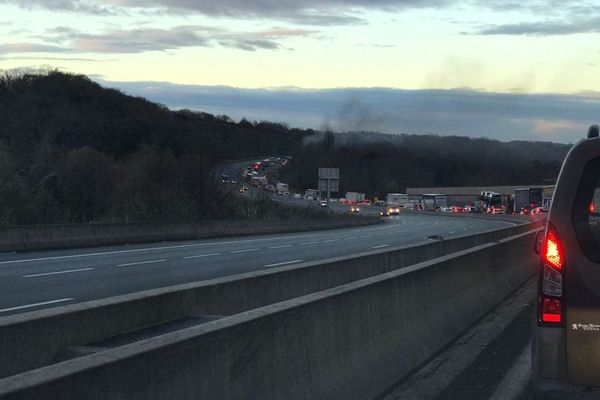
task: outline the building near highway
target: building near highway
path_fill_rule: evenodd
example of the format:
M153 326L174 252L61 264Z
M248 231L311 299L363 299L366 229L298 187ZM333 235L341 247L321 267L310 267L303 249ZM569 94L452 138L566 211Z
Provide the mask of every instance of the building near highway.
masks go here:
M508 186L484 186L462 187L434 187L412 188L407 188L407 192L410 200L418 200L422 199L424 194L434 193L446 195L446 201L448 205L462 205L471 204L479 199L481 192L488 191L499 193L503 196L503 204L507 196L513 196L516 189L520 189L525 187L532 188L543 188L548 186L546 185L512 185Z

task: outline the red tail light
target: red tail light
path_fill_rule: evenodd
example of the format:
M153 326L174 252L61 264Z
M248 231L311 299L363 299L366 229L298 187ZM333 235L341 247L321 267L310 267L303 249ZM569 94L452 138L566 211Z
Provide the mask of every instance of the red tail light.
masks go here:
M556 231L552 225L548 224L546 234L541 251L542 265L541 288L541 292L539 308L539 322L548 325L562 324L563 294L563 284L565 261L565 257L562 244Z
M562 246L554 229L549 227L546 236L542 250L543 261L549 264L558 270L562 270L564 257L563 255Z
M588 208L590 213L594 213L595 211L595 205L593 201L591 202L590 203Z
M545 297L543 297L541 306L542 310L542 322L549 323L561 323L561 299L556 299Z

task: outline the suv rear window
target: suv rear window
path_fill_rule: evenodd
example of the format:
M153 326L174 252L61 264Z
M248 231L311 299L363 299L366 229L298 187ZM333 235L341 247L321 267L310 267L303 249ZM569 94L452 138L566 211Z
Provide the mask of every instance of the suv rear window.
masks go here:
M585 168L576 196L573 212L573 219L575 226L575 230L581 247L585 255L594 262L600 263L600 158L592 161Z

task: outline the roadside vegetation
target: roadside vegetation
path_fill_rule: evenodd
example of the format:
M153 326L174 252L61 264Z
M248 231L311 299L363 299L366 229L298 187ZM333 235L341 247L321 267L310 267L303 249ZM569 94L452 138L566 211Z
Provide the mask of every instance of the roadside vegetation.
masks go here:
M348 191L366 192L367 198L385 198L386 193L406 193L407 187L482 186L544 184L550 185L555 183L564 158L571 145L542 142L515 141L503 142L489 139L452 136L420 135L391 135L368 132L335 133L327 132L306 137L305 144L294 152L291 162L282 170L281 179L297 191L315 187L319 167L340 167L340 198Z
M215 181L213 168L229 160L249 159L272 155L292 155L292 161L283 171L280 179L298 191L316 187L317 167L339 167L341 171L341 191L360 191L372 196L382 196L389 192L400 192L411 186L433 186L532 183L552 183L569 146L549 143L512 142L505 143L484 139L406 135L384 135L364 132L336 134L289 128L285 124L268 122L233 121L228 116L181 110L173 111L164 106L102 87L84 76L51 71L28 73L6 72L0 76L0 225L17 224L94 222L192 221L206 219L237 219L302 218L314 211L285 209L267 199L245 200L226 191Z
M220 192L212 177L211 167L224 160L284 153L300 144L308 132L269 122L250 123L244 120L237 123L227 117L186 110L173 111L144 99L125 95L117 90L103 88L84 76L50 71L36 74L6 73L0 77L0 214L0 224L60 223L101 221L112 222L197 220L202 219L245 218L253 208L236 198Z

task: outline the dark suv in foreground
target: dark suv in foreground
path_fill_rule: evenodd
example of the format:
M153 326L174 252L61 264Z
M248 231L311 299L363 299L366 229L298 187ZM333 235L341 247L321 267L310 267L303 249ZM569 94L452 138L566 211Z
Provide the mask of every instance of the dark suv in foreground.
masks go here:
M540 254L537 318L533 336L533 381L536 399L600 399L600 149L600 139L598 135L598 126L591 126L587 139L579 141L569 152L563 164L555 190L546 228L536 242L536 249Z

